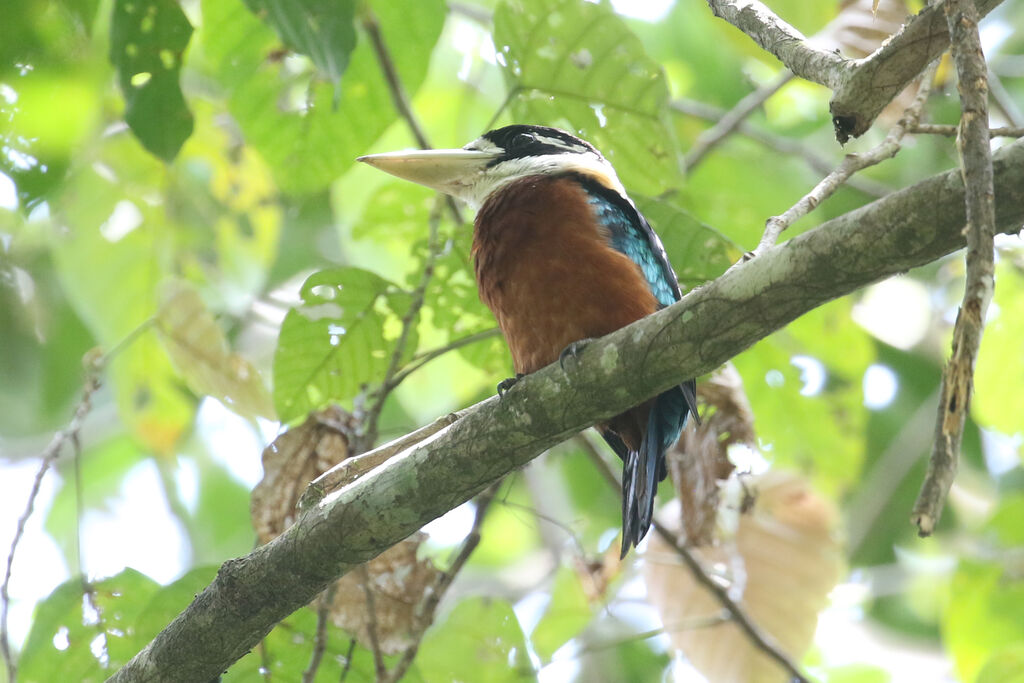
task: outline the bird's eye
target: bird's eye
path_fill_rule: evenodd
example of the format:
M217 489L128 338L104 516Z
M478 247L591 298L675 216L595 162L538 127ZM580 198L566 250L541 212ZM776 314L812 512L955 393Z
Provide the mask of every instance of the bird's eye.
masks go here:
M521 149L537 141L533 135L525 133L519 133L513 137L509 145L510 149Z

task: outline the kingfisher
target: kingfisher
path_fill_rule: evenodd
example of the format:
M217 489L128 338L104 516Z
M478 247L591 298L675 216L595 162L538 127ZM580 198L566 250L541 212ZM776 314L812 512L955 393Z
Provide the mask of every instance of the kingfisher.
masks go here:
M578 353L589 339L606 335L681 299L681 289L659 237L628 196L613 167L593 145L563 130L535 125L511 125L488 132L460 149L404 151L363 156L358 159L388 173L461 199L476 209L472 250L479 296L493 313L510 350L516 375L498 385L499 395L524 375ZM621 558L642 540L651 526L657 483L667 476L665 453L679 437L691 414L698 423L694 380L689 380L595 427L623 463Z

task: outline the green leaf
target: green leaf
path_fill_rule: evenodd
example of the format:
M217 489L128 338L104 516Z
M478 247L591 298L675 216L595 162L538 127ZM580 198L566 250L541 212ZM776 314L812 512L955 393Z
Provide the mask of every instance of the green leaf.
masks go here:
M778 465L784 464L809 472L819 487L833 491L850 483L859 471L864 454L864 422L867 416L860 402L860 385L838 387L836 392L827 391L815 396L802 395L803 382L800 370L792 364L792 356L805 352L783 331L762 340L733 360L744 381L744 386L756 416L758 437L772 446L767 456Z
M554 3L540 0L510 0L499 5L494 16L494 40L507 81L515 96L511 104L515 120L567 127L602 150L628 189L649 195L659 195L682 185L681 153L667 118L668 86L660 65L647 56L641 43L609 5L563 0Z
M136 652L144 647L192 602L195 598L215 578L219 565L213 565L194 568L172 583L156 591L138 614L130 632L135 637L133 646Z
M127 569L115 576L93 584L92 590L95 609L84 610L82 579L74 578L58 587L37 608L31 631L22 652L19 668L19 680L25 683L46 682L58 680L101 681L135 655L138 650L134 636L135 623L139 614L159 587L157 583L135 570ZM108 659L105 664L96 656L103 653Z
M247 6L271 25L289 48L309 56L317 67L326 74L332 83L338 83L348 64L350 54L356 44L356 36L353 24L355 5L354 0L245 0Z
M1008 647L998 650L985 663L978 675L975 683L1024 683L1024 643L1014 643Z
M175 0L116 0L112 18L110 59L118 71L119 81L126 100L125 120L145 148L165 161L172 161L193 129L193 118L186 105L179 84L183 53L192 35L192 26Z
M271 167L278 185L291 194L311 194L322 190L355 162L398 116L370 42L363 40L353 51L337 96L333 84L318 81L310 73L294 73L279 60L270 58L278 44L276 37L254 17L240 0L202 0L204 27L202 47L207 67L228 94L229 106L247 141L256 148ZM378 17L384 41L406 93L411 96L421 84L445 19L445 9L442 0L426 0L413 3L376 2L370 4Z
M297 611L278 624L263 640L260 646L238 660L223 676L224 683L248 683L269 678L274 681L300 681L310 663L316 637L316 613L311 609L305 608ZM377 681L373 654L370 650L355 643L349 635L329 625L323 654L315 680L320 681L338 681L343 679L348 683L373 683ZM402 679L403 683L424 683L414 664ZM393 668L398 658L385 656L385 667Z
M982 424L1007 434L1021 433L1024 429L1019 408L1024 404L1024 297L1020 296L1024 288L1024 275L1008 259L999 261L996 272L996 282L991 319L986 324L980 348L974 377L975 387L971 402L972 415Z
M1001 500L995 513L988 523L987 528L995 534L1000 545L1005 548L1024 547L1024 508L1024 494L1016 494L1008 496Z
M307 279L299 293L304 303L288 312L282 325L274 358L274 402L281 421L293 421L331 402L349 402L358 394L383 380L401 330L401 319L411 302L410 295L376 274L357 268L338 268L319 272ZM408 358L416 348L416 334L413 328L403 352Z
M562 646L572 638L576 637L591 620L592 612L578 575L570 569L563 567L556 576L554 585L551 591L551 600L543 616L531 634L530 639L537 654L546 662Z
M442 623L432 628L424 639L416 661L421 675L432 683L463 681L477 681L495 683L536 680L521 627L511 606L506 601L483 598L462 599Z
M953 580L949 605L943 626L944 641L954 660L959 679L965 681L975 681L986 662L996 653L1024 641L1024 581L999 565L962 560Z

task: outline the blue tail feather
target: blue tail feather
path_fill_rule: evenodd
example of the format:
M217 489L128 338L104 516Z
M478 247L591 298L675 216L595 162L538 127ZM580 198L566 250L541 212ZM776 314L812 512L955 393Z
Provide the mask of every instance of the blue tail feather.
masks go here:
M614 444L607 433L605 438L624 461L623 478L623 523L621 553L621 558L646 535L652 523L657 484L667 476L665 453L679 437L690 415L699 423L696 405L695 383L691 380L669 390L657 397L650 411L643 440L638 451L629 450L616 435Z

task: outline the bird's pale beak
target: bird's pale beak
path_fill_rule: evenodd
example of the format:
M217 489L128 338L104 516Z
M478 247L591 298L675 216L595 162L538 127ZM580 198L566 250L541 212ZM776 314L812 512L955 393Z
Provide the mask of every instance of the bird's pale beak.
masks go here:
M478 177L497 156L493 153L474 150L453 149L441 150L417 150L366 155L356 159L395 176L462 198L477 181Z

